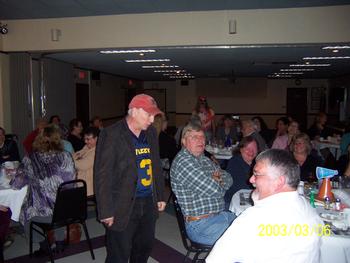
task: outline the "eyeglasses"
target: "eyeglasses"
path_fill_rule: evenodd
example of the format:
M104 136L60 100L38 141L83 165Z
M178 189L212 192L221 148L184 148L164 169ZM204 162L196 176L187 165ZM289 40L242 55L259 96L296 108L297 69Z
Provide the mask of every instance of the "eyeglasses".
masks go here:
M254 172L253 171L252 176L256 177L260 177L265 176L267 175L260 174L256 174L258 173Z
M187 137L191 139L192 140L197 140L197 141L201 140L205 140L205 136L201 135L188 135Z

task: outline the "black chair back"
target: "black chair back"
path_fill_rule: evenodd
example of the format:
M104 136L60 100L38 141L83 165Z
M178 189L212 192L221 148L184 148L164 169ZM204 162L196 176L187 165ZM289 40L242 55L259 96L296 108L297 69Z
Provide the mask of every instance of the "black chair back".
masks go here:
M185 224L185 220L176 196L173 193L173 202L177 220L181 235L182 241L184 246L187 251L187 253L184 258L184 262L189 256L191 252L194 252L195 254L191 262L204 261L204 259L199 259L199 255L203 253L209 253L212 248L212 246L198 243L191 241L187 234Z
M173 195L173 202L176 215L177 221L180 231L182 240L184 247L188 250L190 249L189 238L188 238L186 230L185 225L184 217L180 207L178 203L178 201L175 195Z
M65 182L60 185L57 193L55 207L54 207L52 223L54 225L65 225L69 224L76 223L86 220L87 216L87 190L86 181L77 179L79 180L74 180Z

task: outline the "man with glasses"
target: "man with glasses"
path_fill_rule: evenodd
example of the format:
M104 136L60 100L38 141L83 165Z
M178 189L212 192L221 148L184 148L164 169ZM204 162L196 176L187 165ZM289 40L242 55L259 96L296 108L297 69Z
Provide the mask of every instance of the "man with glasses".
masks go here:
M320 236L329 234L316 212L305 198L299 195L296 189L300 180L300 169L298 164L287 151L272 148L261 153L256 158L256 162L250 182L254 185L255 189L252 194L254 205L243 212L232 224L217 242L206 260L207 263L218 262L222 263L229 262L267 262L271 263L290 262L319 262Z
M213 245L231 223L236 216L232 213L224 210L225 205L224 198L225 193L232 183L232 177L226 172L208 158L204 156L205 142L205 134L200 125L191 122L183 128L182 137L182 148L175 158L170 171L172 189L177 198L186 222L186 230L190 239L195 242L208 245Z

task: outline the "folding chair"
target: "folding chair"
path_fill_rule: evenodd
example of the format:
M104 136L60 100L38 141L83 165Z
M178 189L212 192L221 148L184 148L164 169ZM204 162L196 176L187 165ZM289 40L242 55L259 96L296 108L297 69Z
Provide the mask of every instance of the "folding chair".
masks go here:
M44 237L48 247L50 247L48 235L48 231L66 226L67 238L67 242L69 245L69 225L78 223L82 225L84 230L89 247L92 259L94 260L95 258L88 232L86 225L87 213L87 197L86 182L83 180L73 180L62 183L59 187L57 193L56 200L53 212L52 221L48 223L46 223L31 221L30 226L30 242L29 253L32 257L33 247L33 230ZM49 248L49 254L51 262L54 262L52 251Z
M176 214L176 216L181 235L182 241L184 246L187 251L183 261L184 263L188 257L189 258L190 253L195 253L193 258L192 261L193 263L199 261L204 261L204 258L200 259L199 256L200 254L204 253L208 254L212 248L213 246L197 243L190 240L187 234L185 226L185 221L182 212L175 195L173 195L173 202Z

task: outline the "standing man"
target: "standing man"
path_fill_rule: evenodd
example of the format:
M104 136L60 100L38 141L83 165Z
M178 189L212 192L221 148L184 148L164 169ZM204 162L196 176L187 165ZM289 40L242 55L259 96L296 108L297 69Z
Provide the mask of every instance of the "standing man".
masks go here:
M96 156L94 168L94 185L99 219L106 227L106 244L107 254L106 263L128 263L146 263L153 247L155 230L155 224L158 211L165 210L164 193L164 182L162 176L159 155L157 132L151 125L154 120L154 116L161 113L154 99L146 94L137 95L131 100L126 118L101 131L96 150Z
M205 141L205 135L201 126L191 122L184 127L182 134L182 148L175 158L170 171L172 189L177 198L183 214L185 218L185 225L187 233L190 239L195 242L212 246L231 223L236 216L232 213L224 210L225 206L224 197L226 190L232 185L232 178L229 173L223 170L216 164L204 155Z
M300 179L300 169L298 164L286 150L270 149L259 154L256 158L256 163L250 181L255 187L252 196L255 205L247 209L237 218L217 242L206 260L207 263L255 262L260 263L314 263L319 262L321 235L330 235L330 230L326 228L315 210L304 197L300 196L296 190Z

